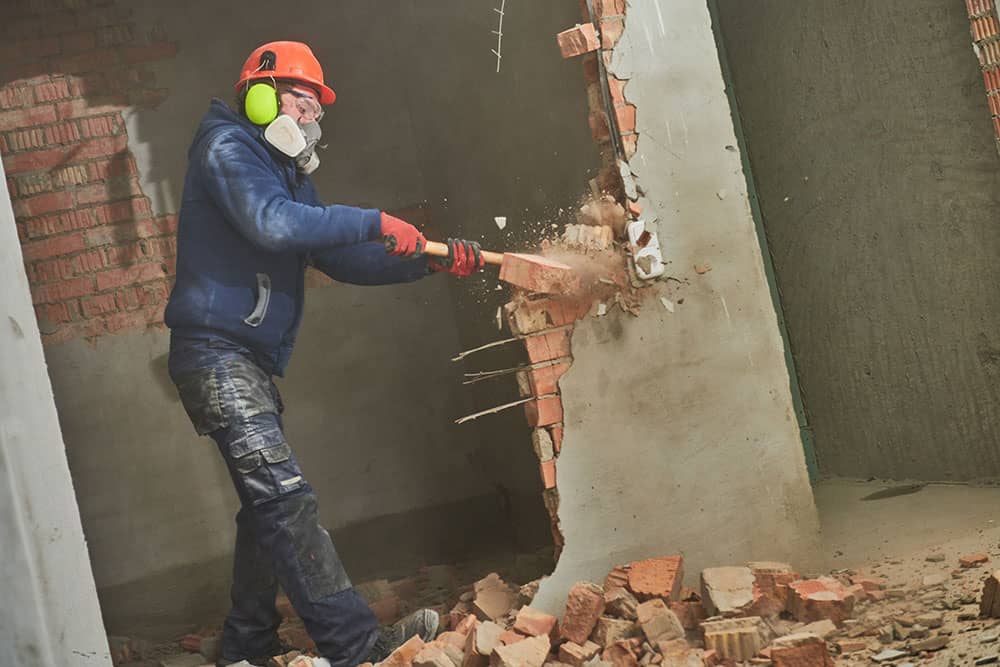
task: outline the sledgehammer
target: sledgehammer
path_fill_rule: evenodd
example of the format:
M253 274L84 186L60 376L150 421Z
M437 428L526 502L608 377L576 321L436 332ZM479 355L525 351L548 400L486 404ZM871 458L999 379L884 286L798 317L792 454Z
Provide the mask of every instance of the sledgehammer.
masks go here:
M499 279L512 285L531 292L560 294L573 292L580 288L580 280L569 265L538 255L518 253L500 253L485 250L481 252L485 264L500 265ZM422 252L431 256L447 258L449 253L448 245L443 243L428 241Z

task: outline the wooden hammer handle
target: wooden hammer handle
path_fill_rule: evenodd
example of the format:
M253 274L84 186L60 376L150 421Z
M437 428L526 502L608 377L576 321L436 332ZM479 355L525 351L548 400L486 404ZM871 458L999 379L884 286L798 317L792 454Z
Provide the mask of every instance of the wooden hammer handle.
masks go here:
M446 258L449 253L448 245L440 242L427 241L423 251L427 255ZM501 265L503 261L503 254L484 250L481 254L485 263L496 265Z

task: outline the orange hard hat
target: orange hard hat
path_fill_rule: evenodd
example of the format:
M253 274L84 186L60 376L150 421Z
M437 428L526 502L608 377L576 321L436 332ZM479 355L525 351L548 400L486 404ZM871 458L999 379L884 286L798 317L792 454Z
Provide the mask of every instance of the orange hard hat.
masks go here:
M243 65L235 87L238 92L253 81L272 79L294 80L310 85L318 91L320 103L325 105L332 104L336 98L335 92L324 83L322 68L309 46L301 42L285 41L277 41L264 44L253 51Z

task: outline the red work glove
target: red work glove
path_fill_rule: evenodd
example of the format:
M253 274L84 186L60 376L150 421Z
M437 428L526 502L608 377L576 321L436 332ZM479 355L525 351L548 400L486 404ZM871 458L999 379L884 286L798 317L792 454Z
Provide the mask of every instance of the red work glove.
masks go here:
M426 240L422 233L414 226L382 211L381 216L381 231L387 251L392 255L402 256L419 255L423 250Z
M447 243L449 250L448 258L436 258L428 260L428 266L433 270L446 272L459 276L467 276L480 269L485 265L481 252L480 245L476 242L457 239L448 239Z

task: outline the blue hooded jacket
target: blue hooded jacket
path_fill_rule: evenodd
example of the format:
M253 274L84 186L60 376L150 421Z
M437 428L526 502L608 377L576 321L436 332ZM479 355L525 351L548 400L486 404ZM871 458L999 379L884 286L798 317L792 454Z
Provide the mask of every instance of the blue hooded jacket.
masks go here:
M191 145L179 219L176 281L165 311L165 323L177 336L206 339L221 338L242 344L252 350L265 371L281 376L291 355L303 311L305 268L310 264L336 280L365 286L415 281L429 273L426 258L401 258L387 254L381 241L380 211L339 205L323 206L309 177L297 171L294 161L270 146L263 138L263 129L250 123L220 100L213 99Z

